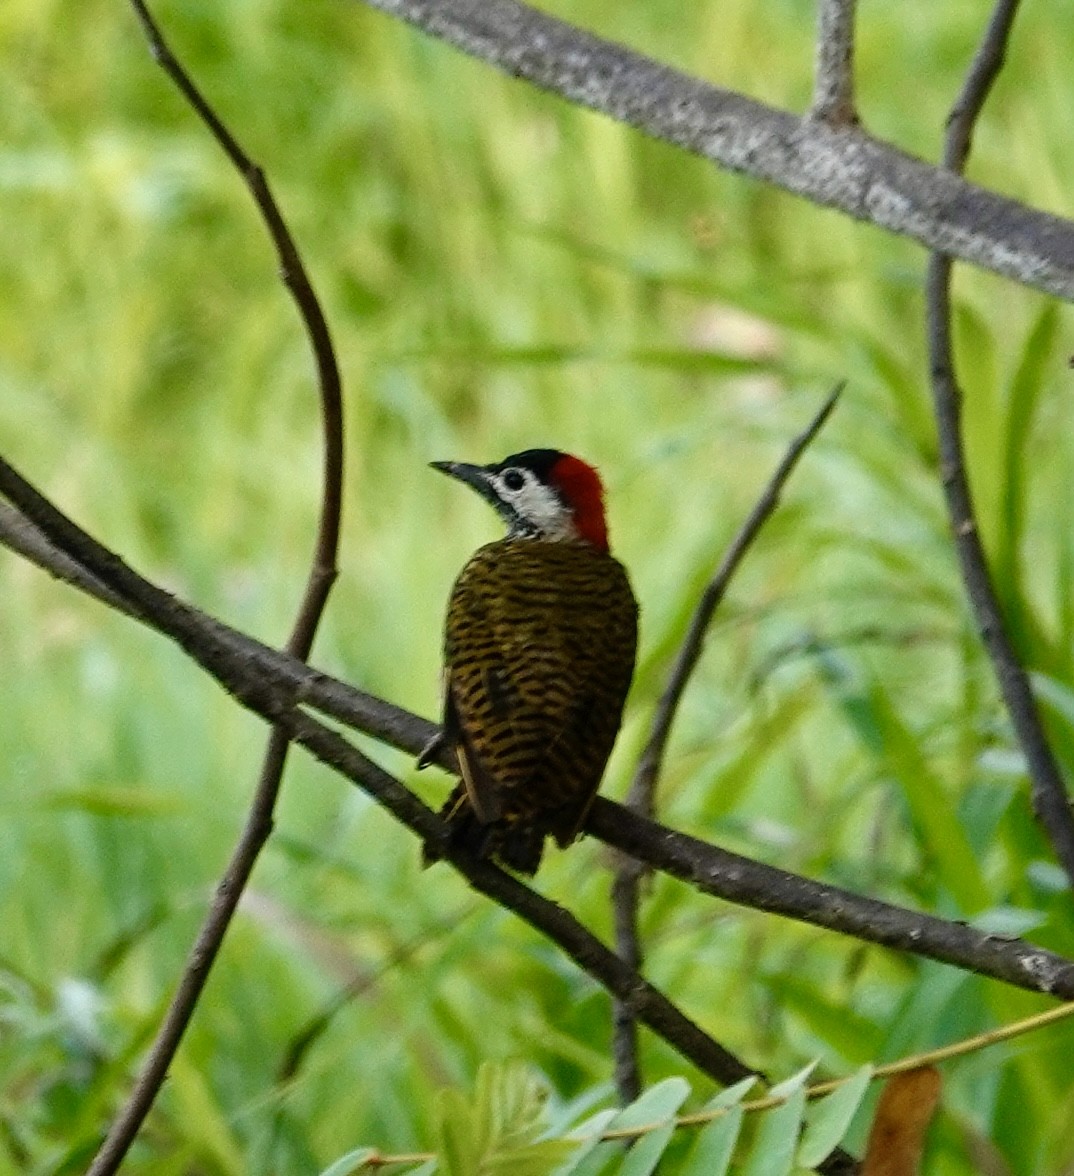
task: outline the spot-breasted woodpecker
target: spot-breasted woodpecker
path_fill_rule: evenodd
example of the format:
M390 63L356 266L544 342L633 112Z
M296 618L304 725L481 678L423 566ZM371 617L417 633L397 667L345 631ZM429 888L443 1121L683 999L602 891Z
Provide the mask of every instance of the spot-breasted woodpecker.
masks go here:
M454 844L528 875L536 872L548 833L564 848L576 838L597 790L616 737L635 662L638 608L624 567L609 553L601 480L595 469L576 457L549 449L532 449L487 466L435 461L433 467L469 485L492 505L507 524L507 537L479 548L459 575L451 594L446 617L443 728L418 762L423 767L445 743L455 751L462 780L442 810Z

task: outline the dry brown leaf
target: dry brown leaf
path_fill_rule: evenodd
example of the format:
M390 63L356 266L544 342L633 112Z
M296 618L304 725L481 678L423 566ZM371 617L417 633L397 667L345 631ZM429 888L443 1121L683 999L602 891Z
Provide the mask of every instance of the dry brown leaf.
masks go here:
M918 1176L926 1131L939 1101L941 1080L938 1070L933 1067L924 1067L893 1076L886 1084L879 1101L870 1133L861 1176Z

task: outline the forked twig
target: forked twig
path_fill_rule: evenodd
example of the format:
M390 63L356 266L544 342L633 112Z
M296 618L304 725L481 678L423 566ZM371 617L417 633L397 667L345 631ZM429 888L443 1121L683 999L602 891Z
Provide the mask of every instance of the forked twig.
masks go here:
M551 902L497 866L459 851L450 841L445 824L415 796L339 734L296 707L302 695L302 671L286 685L256 670L220 625L209 622L142 577L66 517L0 457L0 489L54 544L76 559L103 584L132 604L132 611L146 623L173 638L247 707L267 720L325 764L354 782L450 863L476 890L512 911L549 938L586 973L593 977L645 1024L702 1071L725 1085L756 1072L715 1040L557 903ZM854 1158L838 1147L819 1168L829 1176L838 1176L853 1170Z
M793 439L761 495L731 543L697 605L654 715L649 738L638 762L626 802L628 807L646 817L653 816L655 791L670 732L688 682L698 662L712 618L744 556L779 503L781 493L801 457L830 416L846 384L842 382L836 386L805 429ZM641 967L643 957L638 928L639 891L642 868L636 859L624 859L618 864L612 890L612 899L617 951L635 968ZM623 1102L633 1101L641 1091L641 1079L638 1063L636 1029L629 1008L615 1006L613 1042L617 1086Z
M948 512L965 587L1028 768L1035 811L1070 882L1074 887L1074 819L1064 778L1047 739L1026 672L1010 639L978 530L965 463L961 421L962 393L955 374L951 341L951 257L935 252L929 259L926 284L927 326L931 382L938 430L942 478ZM955 173L962 171L969 153L975 124L1002 65L1019 0L999 0L948 121L943 164Z
M278 253L283 280L293 297L311 345L318 373L323 435L323 485L319 521L312 562L304 592L286 648L295 658L307 659L334 580L341 521L343 458L343 433L341 380L328 326L297 249L260 168L249 159L170 50L143 0L131 0L154 56L213 135L247 185ZM243 828L187 960L177 988L134 1085L91 1166L88 1176L105 1176L116 1171L133 1142L162 1085L258 857L272 830L273 815L286 761L289 738L285 728L275 727L270 736L253 798Z

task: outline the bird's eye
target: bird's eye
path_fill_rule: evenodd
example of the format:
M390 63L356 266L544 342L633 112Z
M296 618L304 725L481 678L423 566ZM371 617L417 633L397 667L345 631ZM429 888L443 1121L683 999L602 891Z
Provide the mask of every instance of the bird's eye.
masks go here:
M518 491L522 489L525 484L525 477L518 469L510 468L503 473L502 478L505 488L511 491Z

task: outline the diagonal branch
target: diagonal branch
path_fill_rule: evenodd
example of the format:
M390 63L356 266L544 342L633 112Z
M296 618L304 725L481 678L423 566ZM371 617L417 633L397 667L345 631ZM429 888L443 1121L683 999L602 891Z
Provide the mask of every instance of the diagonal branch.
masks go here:
M725 168L760 179L802 197L1067 300L1074 300L1074 224L971 184L947 170L933 166L855 128L835 128L815 119L802 119L702 81L512 0L363 0L367 4L407 22L506 73L705 158Z
M139 615L124 598L114 593L80 563L61 549L54 546L42 532L18 510L6 502L0 502L0 544L21 555L59 580L73 586L118 611L137 618Z
M807 427L791 443L767 485L726 552L697 605L655 713L648 741L640 756L626 802L629 808L649 818L655 811L655 790L671 729L688 682L698 662L711 621L747 551L779 503L782 491L801 457L830 416L845 386L842 382L835 387ZM617 951L637 969L643 959L638 926L638 913L642 868L636 859L623 860L617 867L612 893ZM630 1102L639 1095L641 1087L634 1023L628 1009L617 1005L614 1011L614 1049L617 1083L622 1102Z
M649 739L641 755L631 787L628 804L643 811L651 811L653 793L661 769L669 735L687 684L697 665L708 629L736 571L766 522L778 506L784 487L805 451L819 433L834 409L845 386L841 382L833 390L805 429L793 439L762 493L730 545L696 607L655 714Z
M319 520L310 572L286 648L297 659L307 659L335 577L342 508L343 434L341 380L327 323L298 251L261 170L248 157L171 52L143 0L131 0L153 54L229 158L247 186L276 249L284 282L293 298L310 343L318 374L323 436L323 485ZM246 820L194 943L175 992L128 1099L114 1121L92 1165L89 1176L106 1176L118 1169L159 1092L260 853L272 832L274 811L286 763L289 737L285 728L275 727L271 732Z
M1032 779L1033 806L1064 870L1074 887L1074 822L1064 777L1048 742L1025 668L1021 665L1009 635L978 530L964 456L961 415L962 395L953 366L950 304L951 258L935 252L929 260L926 288L928 342L932 388L939 439L942 479L954 540L967 593ZM999 0L949 119L944 152L944 165L956 172L962 169L969 153L974 126L1003 61L1019 0Z
M312 672L298 661L277 653L280 663L294 667L291 676L267 672L271 659L262 667L229 636L225 626L205 625L198 613L144 579L55 508L0 457L0 492L12 501L56 547L68 552L112 592L131 602L141 620L173 639L242 703L359 786L420 838L435 845L437 857L447 859L476 889L515 912L548 937L617 998L630 1003L639 1019L707 1074L721 1082L732 1082L754 1071L725 1050L566 911L495 866L460 853L450 844L443 822L412 793L339 734L295 707ZM427 733L433 726L421 723Z
M833 127L856 125L859 121L855 101L854 72L854 45L856 0L818 0L818 31L816 47L815 80L813 99L809 114L810 119L822 121Z
M598 796L587 821L585 830L610 845L684 881L704 893L732 902L852 936L856 939L950 964L1024 989L1074 1000L1074 961L1021 940L994 935L967 925L912 911L790 873L730 852L659 824Z
M653 986L649 984L565 910L498 867L451 848L441 819L390 775L371 761L339 734L275 696L255 697L253 709L270 713L294 740L325 764L344 774L426 841L436 844L438 856L444 857L478 891L511 910L557 944L581 968L621 1000L629 1001L640 1019L707 1074L725 1084L755 1072L712 1039Z
M610 800L598 796L586 825L586 832L719 898L967 969L1033 992L1074 998L1074 962L1018 939L993 936L983 931L868 898L729 853L645 819ZM436 725L390 703L352 688L197 611L142 578L70 521L0 458L0 489L42 533L129 602L142 623L170 638L244 705L261 713L250 701L254 691L272 691L279 710L283 700L311 705L332 717L402 751L417 755L429 742ZM427 810L398 783L393 805L376 798L421 837L424 830L407 819L410 803ZM453 769L445 753L437 762L447 770Z

